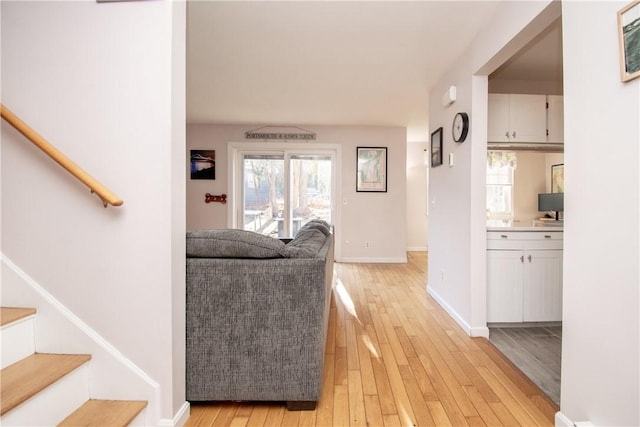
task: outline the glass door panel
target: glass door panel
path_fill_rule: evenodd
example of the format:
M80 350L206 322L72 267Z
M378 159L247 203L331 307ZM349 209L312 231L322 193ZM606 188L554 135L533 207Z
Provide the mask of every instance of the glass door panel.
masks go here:
M290 238L295 236L303 224L313 219L322 219L332 224L333 157L328 154L290 154L286 152L265 154L244 152L242 156L242 211L238 218L239 228L281 238Z
M321 219L331 223L332 160L330 156L324 155L313 155L297 154L290 157L291 184L290 199L291 212L290 235L295 236L302 225L313 219Z
M243 196L242 229L248 230L275 237L279 236L278 229L278 218L281 222L284 206L285 184L284 175L284 155L244 154L243 159L243 175L244 179Z

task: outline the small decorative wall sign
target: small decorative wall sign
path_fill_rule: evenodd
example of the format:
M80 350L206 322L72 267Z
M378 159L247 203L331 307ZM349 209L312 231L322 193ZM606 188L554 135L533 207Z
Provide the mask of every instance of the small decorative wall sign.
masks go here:
M210 193L206 193L205 196L205 203L209 203L216 202L224 204L228 203L227 202L227 196L226 194L216 195L211 195Z
M387 192L387 147L357 147L357 181L356 192Z
M635 0L618 12L618 27L620 51L620 58L621 80L628 81L636 78L640 76L640 0Z
M191 175L191 179L208 180L215 180L215 150L191 150L190 155Z
M266 126L245 132L245 139L250 140L274 140L297 141L312 141L316 139L316 135L315 133L299 127L283 127Z
M443 159L443 127L439 127L438 129L431 134L431 167L434 167L442 165Z

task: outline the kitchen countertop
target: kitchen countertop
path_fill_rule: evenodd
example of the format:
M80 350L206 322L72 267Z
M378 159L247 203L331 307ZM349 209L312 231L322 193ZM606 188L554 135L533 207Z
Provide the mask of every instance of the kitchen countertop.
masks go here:
M563 227L562 222L558 225L542 225L543 221L531 221L531 225L525 225L527 222L517 222L494 220L487 220L487 231L508 232L506 231L515 232L521 231L532 232L563 232Z

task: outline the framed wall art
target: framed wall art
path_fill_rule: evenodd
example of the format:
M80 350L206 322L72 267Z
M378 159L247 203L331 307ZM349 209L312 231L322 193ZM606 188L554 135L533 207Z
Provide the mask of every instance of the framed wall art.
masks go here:
M215 150L190 150L190 163L191 179L208 180L215 180Z
M443 159L443 127L439 127L438 129L431 134L430 146L431 148L431 167L434 167L442 165Z
M551 193L564 193L564 164L558 164L552 165L551 184Z
M619 40L621 80L624 82L640 77L640 0L634 0L618 12L618 28Z
M387 147L357 147L357 179L356 192L387 192Z

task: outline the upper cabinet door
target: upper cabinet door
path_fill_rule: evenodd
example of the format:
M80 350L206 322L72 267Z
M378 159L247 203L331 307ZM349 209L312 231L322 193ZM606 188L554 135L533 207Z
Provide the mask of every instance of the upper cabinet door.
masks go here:
M499 94L489 94L488 99L488 142L535 143L547 143L547 120L546 95Z
M564 143L564 131L563 108L563 96L559 95L548 95L547 98L548 107L547 112L547 129L548 133L547 140L550 143Z
M546 129L546 95L516 95L512 94L510 97L510 134L511 142L534 143L543 143L547 142Z
M488 142L509 142L509 94L488 94Z

